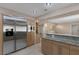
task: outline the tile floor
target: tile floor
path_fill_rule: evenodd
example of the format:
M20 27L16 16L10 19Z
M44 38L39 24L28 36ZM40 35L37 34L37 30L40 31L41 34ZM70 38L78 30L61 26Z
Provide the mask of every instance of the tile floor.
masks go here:
M43 55L41 52L41 45L39 44L34 44L36 45L31 46L19 51L11 54L12 55Z

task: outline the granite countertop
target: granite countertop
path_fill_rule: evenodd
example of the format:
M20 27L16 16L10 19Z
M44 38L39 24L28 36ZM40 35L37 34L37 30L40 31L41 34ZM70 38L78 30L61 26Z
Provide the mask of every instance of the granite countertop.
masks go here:
M79 41L78 41L71 39L60 39L53 37L55 38L49 37L42 37L49 40L52 40L65 43L74 45L79 46Z
M69 34L64 34L52 33L48 33L46 34L53 35L57 35L68 36L75 37L79 37L79 35L75 35Z

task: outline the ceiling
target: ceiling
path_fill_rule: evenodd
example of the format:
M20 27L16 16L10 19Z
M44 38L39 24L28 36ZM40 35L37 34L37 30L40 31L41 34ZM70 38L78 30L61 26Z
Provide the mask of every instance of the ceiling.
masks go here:
M0 3L0 7L8 9L13 10L17 12L19 12L33 17L36 17L45 15L51 12L53 12L61 8L63 8L67 6L68 6L72 5L68 3L52 3L51 6L46 6L46 3Z

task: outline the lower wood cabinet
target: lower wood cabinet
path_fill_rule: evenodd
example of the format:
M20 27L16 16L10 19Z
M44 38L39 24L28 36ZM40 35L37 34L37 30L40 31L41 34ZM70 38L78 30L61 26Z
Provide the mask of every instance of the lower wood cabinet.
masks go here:
M40 43L40 35L38 34L36 34L36 39L35 43Z
M41 45L42 49L42 53L48 55L58 55L59 53L59 49L60 47L55 43L57 42L54 42L48 39L43 39L42 42L42 47Z
M69 55L69 45L58 42L54 41L52 41L52 50L54 55Z
M52 54L54 55L58 55L59 53L59 49L60 47L58 45L52 44L52 48L51 46L52 50Z
M69 45L65 44L59 46L62 48L60 50L60 54L63 55L69 55L70 48Z
M42 53L46 54L47 55L79 55L79 47L75 45L69 44L64 43L60 42L47 39L42 39Z
M75 46L70 46L70 55L79 55L79 47Z
M28 47L33 45L34 43L35 38L34 33L35 32L27 32L27 45Z
M42 51L43 53L48 55L52 54L52 48L51 50L52 46L52 41L48 40L42 40L42 44L41 48L42 46Z

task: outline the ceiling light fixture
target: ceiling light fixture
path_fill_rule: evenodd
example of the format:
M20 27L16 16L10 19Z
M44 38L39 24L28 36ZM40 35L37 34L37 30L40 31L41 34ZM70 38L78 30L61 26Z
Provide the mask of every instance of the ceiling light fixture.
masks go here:
M46 6L51 6L51 3L46 3Z
M45 3L45 7L47 8L52 6L52 4L50 3Z

